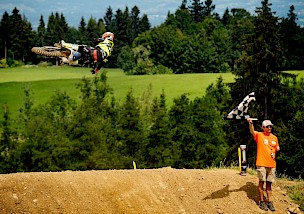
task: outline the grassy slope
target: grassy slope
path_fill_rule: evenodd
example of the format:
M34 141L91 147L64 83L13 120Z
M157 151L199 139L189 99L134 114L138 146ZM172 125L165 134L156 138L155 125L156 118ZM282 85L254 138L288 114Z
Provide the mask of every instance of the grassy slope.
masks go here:
M18 68L4 69L0 70L0 114L1 112L0 118L3 118L3 104L8 103L10 111L15 117L23 102L24 95L23 94L24 88L30 87L33 93L34 103L39 104L44 103L53 95L56 90L66 91L70 96L76 99L81 95L75 84L79 82L82 77L92 77L88 68L58 67L51 67L49 68ZM195 74L173 75L160 75L138 76L127 76L119 69L104 69L107 71L108 83L113 90L115 98L119 101L123 101L128 91L132 88L136 96L141 95L151 84L152 88L152 96L154 97L158 96L164 91L166 95L168 105L173 104L173 99L184 93L187 93L190 99L197 97L203 96L206 88L212 83L216 82L217 78L221 75L226 82L231 82L234 80L234 76L230 73L220 74Z
M89 68L65 67L55 67L33 68L27 68L23 67L4 69L0 69L0 119L3 118L3 104L7 103L14 118L23 102L24 94L23 95L24 88L32 88L34 102L36 105L44 103L53 95L56 90L66 91L72 97L76 99L80 96L80 92L76 87L76 83L79 83L80 79L84 77L90 78L94 76L90 75ZM160 96L163 89L166 95L168 106L172 105L173 99L184 93L188 94L190 99L203 96L207 87L212 83L215 83L218 77L222 76L225 82L230 82L234 81L234 77L231 73L215 74L208 73L204 74L161 75L131 76L127 76L119 69L104 69L107 73L108 83L113 90L116 100L123 101L128 91L132 88L135 95L140 96L151 84L152 88L152 97ZM293 73L299 73L300 77L304 77L304 71L293 71Z

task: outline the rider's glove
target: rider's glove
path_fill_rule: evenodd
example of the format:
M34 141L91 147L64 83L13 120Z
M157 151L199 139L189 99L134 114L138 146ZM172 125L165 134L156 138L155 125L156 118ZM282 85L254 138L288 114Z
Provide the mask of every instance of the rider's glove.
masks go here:
M95 45L96 45L101 42L105 40L102 38L93 38L93 40L92 40Z

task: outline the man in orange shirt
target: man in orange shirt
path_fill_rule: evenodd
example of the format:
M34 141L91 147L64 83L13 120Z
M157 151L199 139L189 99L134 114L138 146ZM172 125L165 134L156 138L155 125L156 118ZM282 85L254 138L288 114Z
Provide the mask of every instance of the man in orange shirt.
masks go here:
M257 145L257 152L256 161L257 173L259 180L259 184L258 188L260 200L259 207L263 210L267 211L269 207L270 211L275 211L275 209L272 200L272 191L271 186L274 181L275 177L276 163L275 159L277 150L279 152L279 146L277 137L271 133L273 125L270 120L264 120L262 123L263 132L258 132L254 130L252 119L248 118L247 120L249 124L249 128L252 135ZM266 190L268 201L268 203L265 203L263 190L264 182L266 182Z

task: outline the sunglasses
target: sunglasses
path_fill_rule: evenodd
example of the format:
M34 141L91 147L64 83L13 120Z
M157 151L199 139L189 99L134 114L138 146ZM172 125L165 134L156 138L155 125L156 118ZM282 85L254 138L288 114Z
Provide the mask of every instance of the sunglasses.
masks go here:
M270 125L266 126L264 127L266 128L274 128Z

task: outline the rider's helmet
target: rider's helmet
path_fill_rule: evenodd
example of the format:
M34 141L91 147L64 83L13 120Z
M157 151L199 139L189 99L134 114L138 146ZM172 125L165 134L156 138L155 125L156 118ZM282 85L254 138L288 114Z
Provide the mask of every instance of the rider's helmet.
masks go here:
M102 35L102 39L108 39L112 41L114 41L114 34L111 32L106 32Z

